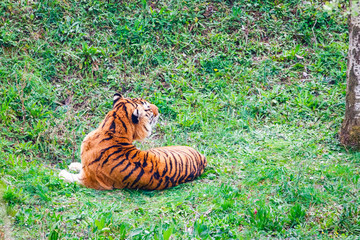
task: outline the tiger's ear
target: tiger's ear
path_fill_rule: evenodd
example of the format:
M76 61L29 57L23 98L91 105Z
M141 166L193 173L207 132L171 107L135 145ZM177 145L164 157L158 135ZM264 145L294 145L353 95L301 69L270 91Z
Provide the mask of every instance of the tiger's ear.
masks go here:
M132 122L135 124L139 123L139 114L140 116L139 111L138 109L135 109L133 113L131 119L132 117Z
M121 94L117 93L115 93L113 99L113 107L114 107L117 101L123 98L124 98Z

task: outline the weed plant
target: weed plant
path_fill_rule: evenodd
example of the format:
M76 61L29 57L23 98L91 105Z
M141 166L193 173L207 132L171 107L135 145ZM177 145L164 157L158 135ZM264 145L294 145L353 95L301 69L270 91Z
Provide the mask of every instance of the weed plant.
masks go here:
M323 1L277 0L150 1L80 0L1 0L0 5L0 150L0 185L1 205L0 218L0 237L11 234L14 239L246 239L274 238L307 239L357 238L360 234L359 199L359 173L360 153L339 146L337 135L345 110L347 54L348 47L347 2L341 1L330 10L325 10ZM142 149L173 145L189 145L204 153L209 161L206 172L195 181L162 191L119 190L98 191L63 182L58 177L59 169L65 169L72 161L79 161L79 147L85 135L95 128L112 106L112 96L117 91L129 97L143 97L158 106L162 115L155 134L147 140L135 144Z

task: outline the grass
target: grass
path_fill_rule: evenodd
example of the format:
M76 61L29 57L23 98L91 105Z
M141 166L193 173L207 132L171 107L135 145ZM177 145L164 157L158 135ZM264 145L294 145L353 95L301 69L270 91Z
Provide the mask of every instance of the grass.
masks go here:
M360 153L339 145L337 136L345 111L346 77L348 41L346 2L341 2L329 12L321 1L306 2L294 0L266 1L249 0L229 1L119 1L64 1L15 1L5 0L0 3L0 129L0 175L1 215L12 221L0 221L0 236L11 234L14 239L207 239L290 238L311 239L356 238L360 235L359 188ZM142 149L172 145L189 145L204 153L209 161L206 172L195 181L166 190L153 192L132 190L98 191L63 182L56 175L71 162L79 160L79 148L84 136L96 127L110 109L114 92L120 92L129 97L144 97L159 107L162 115L155 134L147 140L135 144Z

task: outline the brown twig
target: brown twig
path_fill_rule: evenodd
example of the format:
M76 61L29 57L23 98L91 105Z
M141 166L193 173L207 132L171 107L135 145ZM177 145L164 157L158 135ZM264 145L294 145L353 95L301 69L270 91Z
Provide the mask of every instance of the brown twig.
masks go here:
M317 22L317 20L316 20L312 28L312 32L314 37L315 42L317 45L317 41L316 36L314 32L314 28Z

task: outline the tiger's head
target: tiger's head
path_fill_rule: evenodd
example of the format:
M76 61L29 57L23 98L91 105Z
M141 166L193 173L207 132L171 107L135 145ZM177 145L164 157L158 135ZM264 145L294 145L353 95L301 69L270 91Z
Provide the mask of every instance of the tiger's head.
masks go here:
M113 115L115 119L114 122L120 125L118 129L124 134L132 138L132 140L141 140L151 135L152 130L156 123L159 117L158 107L141 98L125 98L120 94L116 93L113 98ZM116 131L116 126L113 126L114 132Z

